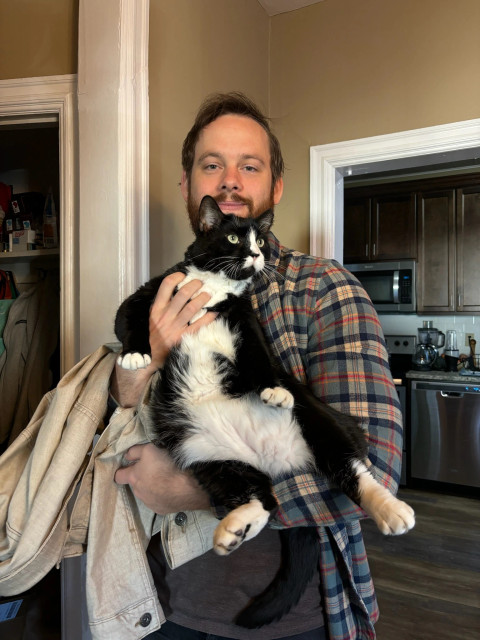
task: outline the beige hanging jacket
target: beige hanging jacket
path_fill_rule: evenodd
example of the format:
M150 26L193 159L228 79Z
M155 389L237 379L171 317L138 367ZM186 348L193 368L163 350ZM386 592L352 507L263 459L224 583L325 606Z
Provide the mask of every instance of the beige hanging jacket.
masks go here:
M107 406L110 378L117 356L108 347L101 347L66 374L55 390L46 394L28 425L0 459L0 596L16 595L29 589L64 558L87 553L87 607L93 640L129 640L142 638L160 627L165 618L159 604L145 553L151 535L161 530L167 559L173 568L209 550L217 519L209 512L188 512L187 526L179 527L174 523L175 515L158 517L134 497L129 487L114 483L114 475L121 462L122 456L130 446L147 441L142 421L148 389L137 408L117 409L106 427L103 422Z

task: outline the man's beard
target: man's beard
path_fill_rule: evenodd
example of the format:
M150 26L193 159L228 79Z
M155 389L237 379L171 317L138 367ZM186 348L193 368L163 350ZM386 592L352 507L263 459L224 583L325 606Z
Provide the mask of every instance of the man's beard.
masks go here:
M273 187L271 192L265 200L255 207L252 199L243 197L235 193L229 194L223 193L217 196L212 196L219 205L224 201L228 200L237 202L241 202L247 206L248 212L248 217L256 218L269 209L274 209L274 200ZM199 229L199 214L200 202L196 201L192 196L190 188L188 189L187 208L188 214L191 226L195 234Z

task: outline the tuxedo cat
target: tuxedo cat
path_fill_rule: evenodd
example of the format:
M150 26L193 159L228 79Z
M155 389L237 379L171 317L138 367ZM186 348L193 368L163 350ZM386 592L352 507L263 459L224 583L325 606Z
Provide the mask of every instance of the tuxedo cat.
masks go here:
M270 252L267 235L273 221L273 213L269 210L255 219L244 219L222 213L214 199L207 196L201 201L199 229L182 262L160 277L154 278L123 302L116 316L115 331L124 348L118 360L124 368L135 369L150 364L148 320L150 308L160 284L168 272L181 271L187 275L180 286L195 278L204 282L202 290L212 295L207 308L218 312L216 320L195 333L184 335L180 344L171 350L151 395L149 410L153 443L166 449L181 469L191 471L216 504L229 510L215 530L213 545L217 553L225 555L259 533L276 511L277 503L272 492L271 481L281 475L308 471L324 473L370 515L384 534L402 534L414 526L414 515L411 507L397 499L374 479L369 470L366 439L357 419L340 413L317 399L310 390L285 373L274 361L250 302L249 289L253 279L268 272ZM281 530L282 562L278 575L264 593L259 595L236 619L237 624L251 628L277 620L295 604L318 566L318 538L315 526Z

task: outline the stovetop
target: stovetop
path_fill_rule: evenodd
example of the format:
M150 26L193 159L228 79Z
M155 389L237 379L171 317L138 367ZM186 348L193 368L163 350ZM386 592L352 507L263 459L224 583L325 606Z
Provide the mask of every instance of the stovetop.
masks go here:
M412 357L416 350L417 338L415 335L386 335L385 339L389 356L389 362L391 371L395 384L400 385L406 384L406 373L412 369Z

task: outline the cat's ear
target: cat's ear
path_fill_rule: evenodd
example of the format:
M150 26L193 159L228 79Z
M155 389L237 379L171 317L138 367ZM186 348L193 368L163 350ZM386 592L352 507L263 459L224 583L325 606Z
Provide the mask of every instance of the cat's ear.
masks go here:
M274 213L272 209L269 209L256 218L256 222L259 228L260 232L264 234L268 232L273 224L274 218Z
M201 232L206 232L219 226L224 216L215 199L210 196L204 196L200 204L199 213L199 228Z

